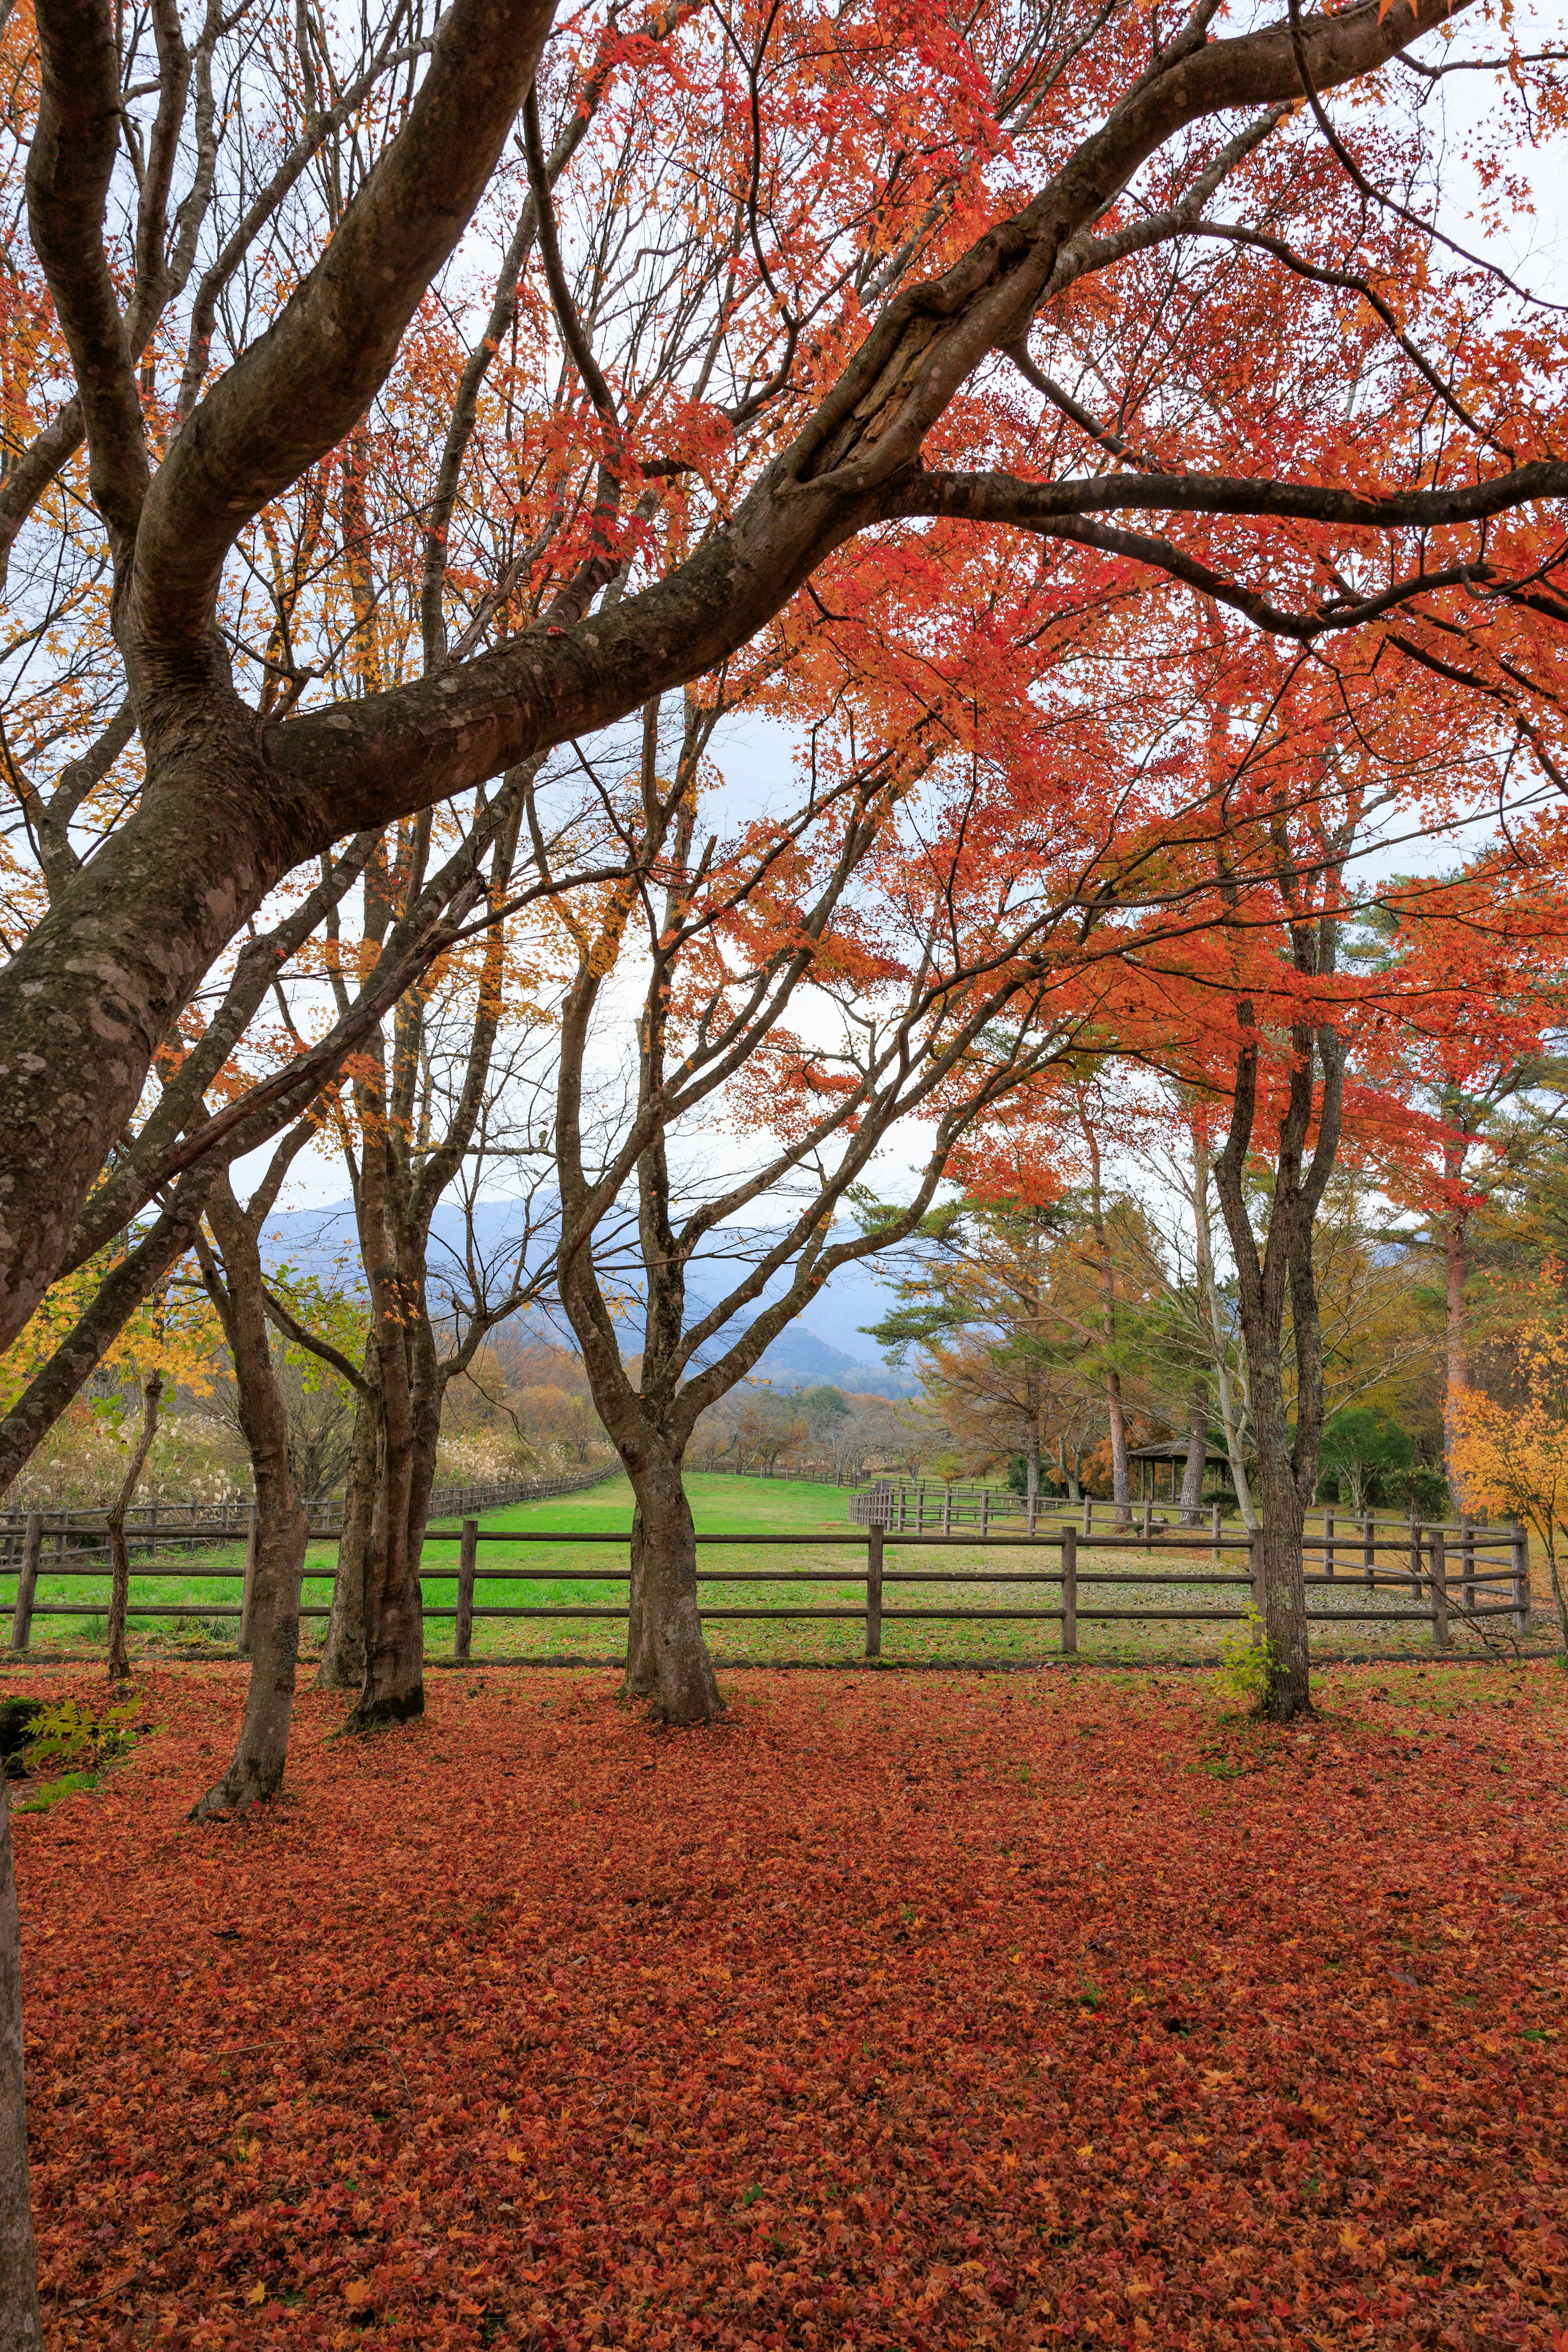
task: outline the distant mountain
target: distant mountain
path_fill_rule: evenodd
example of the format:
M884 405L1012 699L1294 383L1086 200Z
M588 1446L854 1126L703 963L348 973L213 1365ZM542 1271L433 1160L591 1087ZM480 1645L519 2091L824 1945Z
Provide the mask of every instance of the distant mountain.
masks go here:
M851 1354L839 1343L847 1339L858 1348L862 1326L877 1321L887 1309L887 1295L866 1263L840 1268L798 1318L767 1349L754 1376L782 1388L832 1384L849 1391L900 1398L917 1393L918 1384L910 1373L889 1365L868 1338L863 1350ZM277 1213L268 1222L262 1239L264 1259L270 1266L285 1263L322 1275L356 1255L353 1207L346 1202ZM519 1204L500 1199L481 1202L476 1220L476 1241L481 1253L499 1265L517 1245L521 1222ZM432 1223L431 1273L438 1291L444 1254L461 1257L464 1222L457 1207L441 1204ZM747 1324L738 1317L709 1344L703 1354L711 1360ZM712 1279L717 1268L700 1255L694 1271ZM532 1246L535 1264L549 1247L548 1236L539 1236ZM702 1303L695 1284L688 1306L693 1315L700 1313ZM723 1243L716 1239L712 1257L718 1257ZM783 1283L769 1286L774 1297Z
M831 1384L847 1392L901 1398L914 1394L919 1385L910 1374L889 1367L855 1360L797 1324L776 1339L763 1355L753 1376L780 1389L795 1389Z

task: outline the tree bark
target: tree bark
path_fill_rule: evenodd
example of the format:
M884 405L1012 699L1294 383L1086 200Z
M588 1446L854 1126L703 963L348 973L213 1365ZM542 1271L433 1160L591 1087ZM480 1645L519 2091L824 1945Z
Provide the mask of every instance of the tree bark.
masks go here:
M255 1492L254 1558L249 1622L252 1660L246 1709L236 1753L222 1777L195 1804L190 1818L200 1821L231 1813L272 1797L283 1780L295 1692L299 1646L300 1583L309 1531L308 1517L296 1493L289 1456L287 1413L276 1374L264 1299L264 1281L255 1223L241 1211L226 1175L214 1189L207 1216L224 1255L221 1274L208 1254L204 1267L209 1292L217 1306L234 1361L238 1415L250 1455Z
M357 1401L353 1448L346 1481L343 1518L326 1638L316 1678L316 1688L360 1690L365 1675L365 1634L364 1613L365 1569L375 1503L379 1406L373 1337L365 1356L364 1373L373 1393L361 1395Z
M1201 1313L1207 1329L1218 1409L1239 1515L1249 1534L1257 1534L1259 1523L1248 1479L1226 1335L1222 1326L1213 1256L1209 1206L1210 1162L1206 1141L1195 1125L1193 1133L1194 1166L1193 1202L1196 1249L1195 1267Z
M1444 1423L1445 1466L1451 1491L1463 1502L1462 1486L1455 1475L1455 1399L1468 1384L1468 1330L1465 1302L1468 1276L1468 1212L1453 1207L1444 1220L1443 1232L1445 1284L1445 1383ZM1445 1175L1456 1184L1462 1175L1464 1151L1451 1147L1446 1153Z
M365 1668L359 1697L345 1722L344 1730L359 1734L419 1717L424 1712L422 1601L418 1576L418 1551L410 1542L414 1462L406 1404L406 1381L401 1381L402 1394L393 1402L377 1433L376 1486L363 1568Z
M1207 1457L1208 1422L1206 1387L1201 1379L1194 1382L1189 1411L1189 1434L1181 1491L1180 1525L1189 1528L1197 1524L1201 1507L1203 1485Z
M15 1882L7 1791L0 1777L0 2344L6 2352L37 2352L43 2342L37 2288L27 2143L18 1900Z
M684 1491L679 1458L663 1453L628 1471L636 1496L625 1693L627 1697L651 1699L658 1718L676 1726L710 1720L721 1711L721 1700L702 1632L696 1581L696 1539L691 1512Z
M1124 1410L1119 1368L1114 1360L1117 1337L1115 1279L1103 1211L1100 1155L1098 1137L1091 1122L1086 1117L1082 1122L1089 1154L1091 1223L1096 1243L1102 1304L1102 1328L1107 1356L1105 1381L1116 1525L1121 1529L1131 1525L1131 1491Z
M1321 1449L1322 1399L1321 1348L1312 1255L1312 1224L1337 1154L1342 1107L1344 1048L1331 1028L1293 1024L1289 1092L1279 1127L1268 1243L1260 1254L1247 1212L1245 1173L1256 1118L1258 1056L1252 1004L1243 999L1238 1011L1244 1044L1237 1056L1231 1127L1214 1171L1237 1271L1237 1297L1247 1355L1263 1512L1258 1534L1265 1592L1265 1628L1274 1661L1262 1711L1277 1722L1311 1712L1302 1540L1306 1509L1315 1492ZM1332 926L1292 925L1296 969L1309 974L1332 970ZM1292 1433L1284 1382L1282 1330L1289 1300L1297 1369L1297 1413ZM1314 1104L1317 1062L1324 1071L1316 1145L1309 1165L1302 1164Z
M111 1560L111 1592L109 1617L109 1678L115 1683L129 1680L131 1673L127 1642L130 1565L124 1522L156 1433L163 1389L163 1372L154 1370L143 1383L141 1434L136 1451L107 1517Z
M363 1142L355 1204L361 1251L370 1293L377 1371L375 1492L363 1564L364 1676L360 1695L343 1727L357 1735L423 1714L423 1626L417 1559L424 1520L416 1501L415 1398L410 1362L409 1321L424 1306L417 1273L405 1266L406 1171L394 1149L386 1090L379 1076L362 1083L359 1091Z

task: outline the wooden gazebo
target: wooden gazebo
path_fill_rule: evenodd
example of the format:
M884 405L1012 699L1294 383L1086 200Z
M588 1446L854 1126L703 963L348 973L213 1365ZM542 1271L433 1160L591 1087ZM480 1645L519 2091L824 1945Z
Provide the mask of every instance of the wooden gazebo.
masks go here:
M1141 1500L1158 1499L1155 1465L1166 1462L1170 1466L1169 1501L1178 1503L1180 1499L1180 1479L1178 1465L1184 1468L1188 1452L1188 1440L1183 1439L1154 1443L1129 1449L1128 1460L1142 1465ZM1210 1464L1228 1465L1228 1455L1224 1450L1209 1445L1205 1447L1205 1466Z

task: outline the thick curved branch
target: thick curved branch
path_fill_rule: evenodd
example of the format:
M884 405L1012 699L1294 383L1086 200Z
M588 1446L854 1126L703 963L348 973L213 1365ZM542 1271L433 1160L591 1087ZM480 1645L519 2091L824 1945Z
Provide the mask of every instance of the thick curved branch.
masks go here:
M314 1355L340 1375L358 1396L369 1396L372 1392L371 1385L352 1361L328 1341L310 1332L292 1314L284 1303L264 1286L262 1295L263 1303L268 1318L286 1339Z
M1164 538L1086 522L1038 526L1041 535L1066 540L1140 562L1245 614L1260 630L1307 644L1330 632L1360 626L1421 595L1490 580L1494 575L1488 566L1462 566L1412 575L1374 596L1303 614L1290 613L1205 564Z
M405 122L357 194L321 259L268 332L244 353L198 404L175 440L148 498L127 597L129 625L148 646L187 647L205 640L225 557L237 534L268 499L289 485L357 422L389 373L405 331L431 279L448 258L491 177L549 29L552 0L455 0Z
M29 224L69 352L88 439L91 493L121 556L134 541L149 479L141 404L123 324L104 247L104 210L120 140L121 103L113 17L104 0L39 0L37 15L41 66L41 100L26 172Z
M1329 485L1202 474L1119 474L1035 483L1004 473L931 472L911 476L889 507L895 512L1032 527L1091 513L1132 509L1282 519L1377 531L1427 530L1477 523L1534 502L1568 499L1568 461L1543 458L1474 482L1425 491L1393 491L1374 497Z
M216 1164L186 1174L150 1230L103 1279L88 1308L38 1370L0 1423L0 1495L10 1486L40 1442L101 1362L126 1323L177 1260L195 1245L209 1188L218 1171Z

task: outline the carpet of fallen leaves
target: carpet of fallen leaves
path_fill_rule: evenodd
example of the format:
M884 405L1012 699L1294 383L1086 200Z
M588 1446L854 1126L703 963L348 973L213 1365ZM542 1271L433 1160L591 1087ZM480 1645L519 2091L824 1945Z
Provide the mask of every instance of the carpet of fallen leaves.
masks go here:
M837 2347L1303 2346L1568 2347L1567 1677L1545 1665L1514 1674L1330 1676L1321 1720L1300 1733L1229 1723L1197 1677L737 1675L726 1720L695 1735L657 1732L597 1675L438 1674L426 1720L360 1746L330 1740L342 1703L304 1695L286 1795L269 1812L199 1831L183 1817L228 1753L244 1687L233 1669L160 1669L143 1685L153 1731L97 1789L17 1821L40 2253L49 2346ZM81 1671L6 1676L9 1690L103 1691Z

